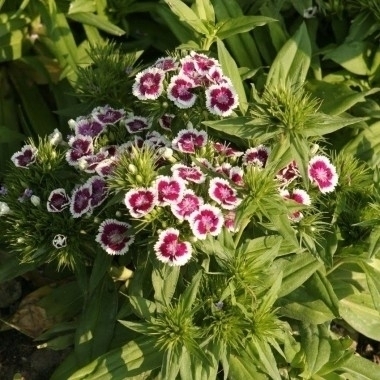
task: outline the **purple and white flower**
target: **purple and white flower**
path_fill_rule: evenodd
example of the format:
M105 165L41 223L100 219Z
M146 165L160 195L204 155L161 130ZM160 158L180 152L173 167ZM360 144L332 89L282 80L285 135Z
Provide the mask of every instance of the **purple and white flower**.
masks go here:
M291 193L290 191L286 189L280 190L280 194L282 197L286 199L290 199L300 204L309 206L310 204L311 206L311 199L307 192L301 189L294 188ZM301 211L292 211L290 215L289 214L289 219L295 222L299 222L304 216Z
M191 91L195 86L194 81L187 77L183 75L176 75L172 77L170 82L167 88L167 96L178 108L185 109L189 108L193 106L197 97L198 96Z
M227 116L231 115L233 111L238 105L238 96L232 85L226 83L222 84L214 84L207 88L205 92L206 96L206 106L210 113L221 116Z
M186 182L182 178L173 176L174 177L164 176L159 176L156 180L154 186L156 188L158 196L158 205L162 206L175 204L181 201L186 187Z
M134 242L134 236L130 235L131 227L128 223L123 222L113 219L105 219L100 225L95 239L108 254L113 255L122 255L126 253L129 249L130 245Z
M50 212L60 212L70 205L70 198L67 194L64 188L58 188L51 191L51 192L48 198L47 203L47 210Z
M252 165L256 166L260 168L264 168L268 159L270 153L270 149L267 147L263 145L259 145L259 146L247 149L244 154L242 160L244 165Z
M157 259L162 262L171 266L181 266L187 263L191 259L192 249L190 243L186 241L181 241L179 238L179 230L172 228L168 228L160 233L158 240L154 246L154 250L156 254Z
M179 64L175 58L167 56L168 57L164 57L157 59L153 66L162 70L165 72L173 71L177 69L179 65Z
M322 193L333 192L338 182L338 175L335 166L331 164L328 158L324 156L317 155L312 158L309 162L308 167L308 174L309 178L313 183L317 185L319 189Z
M148 118L140 116L135 116L133 115L122 121L124 122L123 123L128 131L128 132L132 134L141 132L141 131L149 129L151 126L151 122Z
M210 181L208 193L211 199L221 206L223 209L230 210L234 209L240 204L242 200L237 197L237 190L233 189L228 180L221 178L212 178Z
M75 126L75 134L78 135L86 136L95 137L101 134L104 130L104 125L98 121L92 118L87 118L89 119L82 119L77 122Z
M15 153L11 156L11 160L14 164L16 167L25 168L26 168L32 164L36 161L37 150L34 146L30 145L24 145L21 149L21 150Z
M73 166L77 166L79 159L85 156L93 155L94 151L93 144L93 140L91 136L76 135L71 137L68 142L70 149L66 153L66 159L69 164Z
M195 129L187 130L189 129L183 129L178 132L177 136L173 139L172 144L172 148L183 153L194 154L196 150L201 148L205 146L207 142L207 133L204 131L199 131Z
M200 206L204 204L204 199L196 195L194 191L190 189L186 189L180 202L171 205L171 212L176 216L179 221L187 220L193 212L198 211Z
M77 218L83 215L91 210L91 195L92 197L91 187L89 184L85 184L85 185L77 187L73 192L71 198L70 207L70 211L73 217L73 218Z
M121 120L125 115L125 110L123 109L115 109L109 106L109 105L105 105L107 106L97 107L92 110L92 114L93 118L102 124L106 125L107 124L114 124Z
M106 182L101 176L93 176L86 181L86 185L89 185L91 189L91 198L90 202L91 208L97 207L103 203L107 197L108 193Z
M178 163L171 166L171 170L173 174L178 176L184 180L188 182L191 182L199 184L203 183L205 181L206 177L199 167L195 166L190 167L183 164Z

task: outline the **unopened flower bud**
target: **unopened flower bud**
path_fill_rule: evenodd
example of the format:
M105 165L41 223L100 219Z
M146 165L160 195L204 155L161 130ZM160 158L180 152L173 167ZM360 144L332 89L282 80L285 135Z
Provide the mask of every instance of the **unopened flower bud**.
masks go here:
M85 158L83 157L78 160L78 165L79 169L84 170L86 170L88 166L88 165Z
M0 202L0 216L5 215L10 213L10 209L6 202Z
M129 172L132 174L136 174L137 172L137 167L135 165L131 164L129 164L128 167Z
M39 197L35 195L32 195L30 198L32 204L37 207L38 206L39 206L41 202Z
M311 148L311 155L315 155L318 151L319 149L319 145L317 144L313 144L313 146Z
M68 122L68 124L70 128L70 129L74 130L77 124L75 120L74 119L70 119Z
M140 175L136 175L136 179L137 183L143 183L143 177Z
M120 211L116 211L115 214L116 217L121 217L122 215L122 213Z
M191 121L189 121L188 123L187 121L186 128L187 129L189 130L194 129L193 125Z
M62 134L57 128L55 129L54 129L53 133L52 133L48 136L49 142L51 145L55 146L61 143L62 141Z

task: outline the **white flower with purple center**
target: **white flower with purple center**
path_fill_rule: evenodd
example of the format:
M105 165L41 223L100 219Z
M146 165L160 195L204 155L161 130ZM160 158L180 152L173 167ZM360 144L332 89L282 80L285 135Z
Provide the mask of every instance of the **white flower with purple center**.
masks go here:
M156 188L135 188L137 189L132 189L127 192L124 199L124 202L129 211L130 215L135 218L141 218L143 217L153 210L153 209L158 203L158 196Z
M205 182L206 177L199 167L195 166L190 167L183 164L178 163L171 166L171 171L172 171L174 175L178 176L184 180L188 182L191 182L199 184Z
M192 189L186 189L180 202L171 205L171 212L176 216L179 221L187 220L193 212L198 211L200 206L204 204L204 199L196 195Z
M94 173L97 166L100 163L106 159L108 155L106 151L102 151L95 154L81 157L78 161L78 167L83 170L87 173Z
M299 170L295 161L291 161L287 166L282 169L277 173L276 177L280 182L282 186L286 186L290 184L293 181L300 176L300 174Z
M311 205L311 201L310 196L309 196L305 190L294 188L291 193L287 190L286 189L282 190L280 190L280 194L283 198L292 200L300 204L305 205ZM289 219L295 222L299 222L304 216L301 211L292 211L290 215L289 214Z
M309 162L308 167L308 175L310 180L317 185L319 189L322 193L333 192L338 182L338 175L335 166L331 163L327 157L318 155L313 157Z
M14 164L16 167L25 168L26 168L32 164L36 161L37 150L34 146L30 145L24 145L21 149L21 150L15 153L11 156L11 160Z
M130 245L134 242L134 236L130 234L131 230L131 226L127 223L123 222L113 219L105 219L100 225L95 239L101 246L109 255L122 255L126 253L129 249Z
M102 204L105 200L107 198L108 192L105 180L100 176L93 176L86 181L86 185L89 185L91 188L91 199L90 203L91 207L92 208L96 207Z
M213 145L216 151L221 155L228 158L235 158L239 157L243 155L243 152L238 151L233 148L227 144L225 143L223 144L219 142L214 142Z
M154 186L156 188L158 196L158 204L161 206L170 205L178 203L182 199L186 186L186 182L182 178L173 176L174 177L164 176L159 176L156 180Z
M159 124L164 130L171 131L171 128L172 122L175 116L174 114L165 114L157 120Z
M64 188L58 188L51 191L51 192L48 198L47 203L47 210L50 212L60 212L70 205L70 198L67 194Z
M178 68L179 64L175 58L171 57L167 56L169 57L164 57L157 59L153 66L162 70L166 72L175 70Z
M156 149L165 147L169 147L171 144L168 138L158 132L153 130L153 131L148 132L146 135L145 143L149 143L150 145Z
M91 190L91 186L87 184L80 186L73 191L71 198L70 207L70 211L73 217L74 218L78 218L86 213L91 210L91 198L92 194Z
M234 233L238 231L239 229L237 225L236 227L236 214L234 211L230 211L225 214L224 215L224 227L230 232Z
M165 77L165 73L162 69L156 68L149 68L142 71L136 75L134 83L132 87L132 92L134 96L141 100L154 100L158 98L161 94L163 90L163 82Z
M270 149L267 147L263 145L259 145L259 146L247 149L244 154L242 160L243 164L246 165L252 165L256 166L260 168L264 168L268 159L270 153Z
M243 180L244 171L241 167L235 166L233 168L232 166L229 172L229 178L235 185L240 186L244 186L244 178Z
M199 149L205 146L207 142L207 133L204 131L200 131L193 129L190 130L184 129L178 132L177 136L173 139L172 144L172 148L183 153L187 153L191 154L195 153L196 149Z
M207 88L205 92L206 98L206 106L210 113L221 116L227 116L231 115L233 111L238 105L238 96L232 85L226 83L221 84L214 84Z
M76 135L71 137L68 141L70 148L66 153L66 159L69 164L73 166L77 166L79 159L85 156L93 155L94 151L93 146L93 141L91 136Z
M92 111L92 115L94 118L96 120L102 124L106 125L107 124L114 124L121 120L125 115L125 110L121 109L115 109L111 107L108 105L101 107L97 107Z
M172 228L168 228L160 233L157 241L154 246L154 250L156 254L157 259L162 262L171 266L181 266L187 263L191 258L192 251L191 244L186 241L181 241L179 238L179 230Z
M203 75L204 75L208 74L211 68L220 66L220 64L216 59L208 57L207 55L199 53L192 51L190 54L193 60L196 71Z
M128 131L128 132L132 134L141 132L141 131L149 129L151 126L151 122L148 118L140 116L132 116L125 119L124 118L123 123Z
M83 119L77 122L75 126L75 134L78 135L86 136L95 137L101 134L104 130L104 125L98 121L95 120L91 118L87 118L89 119Z
M172 77L170 82L167 88L167 96L178 108L185 109L189 108L193 106L197 97L198 96L191 91L195 87L195 83L189 78L183 75L177 75Z
M219 235L224 224L224 218L221 209L218 208L209 204L205 204L200 206L198 210L192 213L188 219L191 229L195 237L201 240L205 240L208 234L215 236Z
M233 189L228 180L221 178L212 178L210 181L208 193L211 199L221 206L223 209L230 210L234 209L240 204L242 200L237 197L237 190Z
M96 168L95 166L95 171L99 176L104 177L111 175L116 166L117 162L118 161L114 158L108 158L97 164Z

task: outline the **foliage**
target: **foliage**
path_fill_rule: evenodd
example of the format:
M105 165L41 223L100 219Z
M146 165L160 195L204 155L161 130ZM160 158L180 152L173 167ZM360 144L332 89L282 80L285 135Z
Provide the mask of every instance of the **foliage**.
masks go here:
M91 47L85 54L94 64L77 69L60 61L61 74L74 82L81 113L72 108L67 139L57 130L36 130L38 141L31 139L12 155L0 192L0 225L2 242L13 256L0 269L0 281L5 281L36 267L44 270L52 265L61 270L66 282L39 301L48 314L59 318L38 339L51 348L71 347L71 352L51 379L115 379L138 378L163 379L378 379L378 366L353 354L352 337L337 334L333 327L338 325L380 341L379 172L379 51L377 41L380 27L376 2L319 0L314 7L310 1L169 1L159 2L112 2L107 14L114 23L125 26L128 14L150 11L153 19L180 41L165 55L144 45L145 53L111 42ZM76 302L55 302L66 286L79 295ZM74 20L99 20L94 9L84 9Z

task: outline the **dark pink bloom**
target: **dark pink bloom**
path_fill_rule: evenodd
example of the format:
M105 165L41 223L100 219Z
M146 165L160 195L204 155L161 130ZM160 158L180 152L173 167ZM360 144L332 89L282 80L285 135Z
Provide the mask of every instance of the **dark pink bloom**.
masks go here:
M281 190L280 193L282 197L286 199L290 199L300 204L305 205L310 205L311 201L310 197L307 193L307 192L301 189L293 189L291 193L287 190ZM289 214L289 219L290 219L295 222L299 222L303 217L303 214L299 211L292 211L290 215Z
M206 145L207 141L207 133L204 131L200 131L193 129L183 129L185 130L180 130L176 137L172 142L172 148L179 151L183 153L191 153L189 154L195 153L196 149L201 148Z
M72 196L71 195L70 211L73 217L73 218L77 218L81 216L91 210L91 186L87 184L79 187L74 190Z
M219 142L214 142L214 144L213 144L215 149L219 154L225 156L223 157L232 158L239 157L243 155L243 152L238 151L234 149L228 144L223 144Z
M172 77L167 89L167 98L173 101L176 106L182 109L189 108L193 106L197 97L191 90L195 87L195 83L189 78L185 76L177 75Z
M130 246L134 240L134 236L130 236L131 226L127 223L121 222L114 219L105 219L100 225L95 239L108 254L113 255L123 255L128 251Z
M155 188L157 189L158 199L158 204L162 206L167 205L175 204L179 202L182 198L185 190L185 181L179 177L159 176L155 182Z
M171 57L168 56L168 57L159 58L154 64L153 66L162 70L166 72L171 71L173 71L177 69L179 65L175 58Z
M204 75L208 74L211 68L220 66L219 62L215 59L209 57L204 54L198 53L192 51L190 54L193 60L195 69L200 74Z
M228 116L232 114L233 109L238 106L238 96L236 92L231 85L227 84L214 84L207 88L205 92L206 96L206 106L210 113L221 116Z
M147 118L139 116L132 116L124 120L123 119L123 124L124 124L129 133L134 134L132 133L137 133L141 131L149 129L151 125L151 123Z
M93 117L99 122L102 124L114 124L122 119L125 115L125 110L121 109L115 109L111 107L108 105L104 106L95 108L92 112Z
M26 168L37 160L36 159L37 150L34 146L30 145L24 145L21 150L15 153L11 156L11 159L15 166L18 167L22 168Z
M328 158L324 156L315 156L309 161L308 170L308 175L310 180L317 185L320 191L324 193L332 192L335 188L338 182L338 175L335 166L331 164Z
M48 198L47 203L47 210L50 212L60 212L66 208L70 203L70 199L66 192L64 188L59 188L52 190Z
M231 187L229 181L222 178L212 178L210 181L208 193L211 199L213 200L218 204L224 209L230 210L234 209L241 203L241 199L237 197L237 191Z
M78 160L82 157L86 156L93 155L94 152L93 147L93 141L91 136L76 135L70 138L68 142L70 149L66 153L66 159L69 164L73 166L78 165Z
M104 125L98 121L92 118L87 118L89 119L80 119L80 120L76 122L75 129L75 134L78 135L86 136L95 137L102 133L104 130Z
M244 184L244 182L243 177L244 173L243 169L237 166L235 166L231 168L228 175L231 181L235 184L239 186L243 186Z
M100 163L106 159L108 155L106 151L102 151L95 154L81 157L78 161L78 164L81 169L88 173L94 173L96 168L98 165Z
M175 164L170 168L173 173L181 178L186 181L193 182L199 184L204 182L206 177L199 167L195 166L189 167L185 165L181 164Z
M236 220L235 222L236 216L236 215L234 211L228 211L224 216L224 226L228 231L232 232L236 232L240 229L236 226Z
M165 73L162 69L156 68L149 68L142 71L136 75L135 81L132 88L132 92L138 99L143 100L153 100L158 98L161 94L163 90L163 82L165 77Z
M116 166L117 162L117 160L113 158L108 158L104 160L97 164L95 171L99 176L104 177L108 176L112 173Z
M195 194L193 190L187 189L184 193L181 201L176 204L171 204L171 210L173 214L181 221L188 219L192 213L198 210L200 206L204 204L203 199Z
M159 261L166 263L172 266L180 266L185 264L191 259L191 255L192 251L191 246L189 242L179 240L179 230L172 228L168 228L160 233L158 240L154 246L154 250Z
M133 218L139 218L143 217L153 210L153 208L157 205L158 201L158 195L156 189L152 188L135 188L137 189L132 189L127 192L124 199L124 202L130 213Z
M94 176L92 177L86 181L86 185L89 185L91 189L91 201L90 199L91 208L97 207L103 203L107 197L108 192L107 189L105 180L102 177L98 176Z
M205 240L208 234L215 236L219 235L223 226L224 222L224 218L220 209L214 206L208 204L204 204L199 207L198 211L193 212L188 219L191 229L195 237L201 240Z
M242 158L243 164L248 165L254 165L260 168L266 167L265 166L269 156L270 151L267 147L263 145L259 145L259 146L252 148L247 149Z

